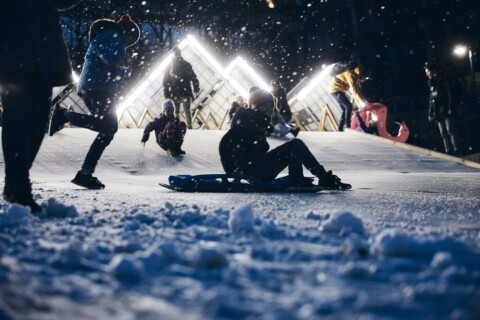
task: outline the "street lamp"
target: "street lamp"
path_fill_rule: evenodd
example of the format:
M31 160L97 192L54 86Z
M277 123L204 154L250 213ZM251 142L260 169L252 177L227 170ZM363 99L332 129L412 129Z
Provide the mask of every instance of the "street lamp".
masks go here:
M475 95L476 90L475 79L475 77L473 65L473 57L471 48L464 45L457 45L454 49L453 53L458 56L460 57L464 57L467 53L468 52L469 61L470 65L471 78L472 86L472 91Z

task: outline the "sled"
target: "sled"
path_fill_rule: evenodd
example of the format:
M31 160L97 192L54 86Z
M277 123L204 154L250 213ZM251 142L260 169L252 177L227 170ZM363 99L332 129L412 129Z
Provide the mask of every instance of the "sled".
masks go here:
M168 178L168 184L163 183L159 183L159 185L168 189L183 192L201 192L234 193L279 193L283 192L290 193L316 193L325 189L319 186L309 187L292 187L288 186L288 176L279 178L266 182L254 177L245 175L240 177L233 178L223 174L207 174L205 175L175 175ZM315 178L310 177L311 181Z
M409 129L404 121L397 123L399 127L398 134L395 136L391 135L387 130L387 114L388 110L386 106L380 103L373 103L368 107L359 109L359 114L363 121L368 128L372 114L377 118L376 124L379 136L393 141L405 143L409 136ZM352 117L351 128L353 130L359 130L359 125L356 117Z

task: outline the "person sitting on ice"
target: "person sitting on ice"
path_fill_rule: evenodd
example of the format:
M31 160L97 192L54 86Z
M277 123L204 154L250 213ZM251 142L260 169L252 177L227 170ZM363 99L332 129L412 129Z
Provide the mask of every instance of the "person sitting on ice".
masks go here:
M162 113L159 118L156 118L145 127L141 143L145 144L148 140L151 131L155 131L156 141L162 149L163 149L173 156L181 155L185 154L185 151L181 149L187 129L186 123L182 121L174 115L175 111L175 105L172 100L166 100L163 104L162 109Z
M234 177L245 175L253 176L263 181L270 181L276 178L281 171L288 167L289 186L294 187L314 187L311 180L304 177L302 165L306 167L319 181L319 186L332 190L339 189L350 189L351 185L342 183L339 177L324 169L315 158L309 149L302 140L295 138L269 151L269 145L267 141L267 134L272 130L270 121L274 106L274 99L272 94L257 87L250 88L249 107L240 109L236 112L230 128L220 141L219 150L222 165L227 175Z
M300 130L301 129L297 127L292 119L292 114L291 109L289 105L286 91L281 84L279 80L271 80L271 92L275 99L276 105L274 114L272 116L272 120L271 120L274 130L272 135L282 137L290 133L296 138Z

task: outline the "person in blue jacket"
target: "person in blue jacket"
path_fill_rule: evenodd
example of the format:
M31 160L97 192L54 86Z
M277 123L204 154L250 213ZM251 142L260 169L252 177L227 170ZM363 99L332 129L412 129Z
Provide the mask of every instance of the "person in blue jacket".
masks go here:
M89 39L90 43L85 56L85 61L80 78L77 93L83 100L91 114L87 115L71 112L56 105L52 114L49 130L50 137L63 128L64 124L68 122L75 126L86 128L98 132L97 136L90 147L80 171L79 170L71 183L90 189L102 189L106 186L92 175L100 158L107 146L111 143L118 128L116 109L116 96L119 90L127 68L127 47L134 45L140 39L140 27L127 15L123 15L118 22L108 19L101 19L93 22L90 28Z
M17 0L13 1L0 1L0 93L3 110L2 147L3 151L5 175L3 194L4 200L10 203L16 203L30 208L32 213L40 213L42 209L33 198L29 171L32 167L43 140L47 128L53 87L66 85L72 82L72 71L67 49L59 19L59 12L67 10L78 4L81 0Z

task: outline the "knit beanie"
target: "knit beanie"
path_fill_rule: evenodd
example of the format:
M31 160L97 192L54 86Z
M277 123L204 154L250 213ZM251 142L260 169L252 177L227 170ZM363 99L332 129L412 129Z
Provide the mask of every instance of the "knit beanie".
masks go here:
M164 112L168 110L172 110L175 111L175 105L173 101L169 99L165 101L162 106L162 111Z
M127 46L131 46L135 44L140 38L140 29L138 25L133 21L129 15L122 15L117 23L120 28L121 29L123 34L127 34L129 35L128 39L132 42L127 44Z
M248 106L253 109L261 112L267 116L271 116L274 110L274 99L272 94L265 90L255 86L249 89L249 93Z

